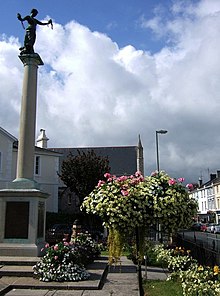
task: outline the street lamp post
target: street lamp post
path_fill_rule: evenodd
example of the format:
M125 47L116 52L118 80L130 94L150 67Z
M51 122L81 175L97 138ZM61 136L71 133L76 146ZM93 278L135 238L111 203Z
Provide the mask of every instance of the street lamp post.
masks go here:
M165 134L169 131L165 130L157 130L156 133L156 156L157 164L157 168L158 174L160 169L159 162L159 151L158 138L158 134Z
M158 138L158 134L166 134L167 132L167 130L157 130L156 133L156 152L157 168L158 175L159 173L160 168L159 163L159 151ZM158 233L156 235L156 239L161 241L162 243L162 235L161 230L161 226L157 221L157 225Z

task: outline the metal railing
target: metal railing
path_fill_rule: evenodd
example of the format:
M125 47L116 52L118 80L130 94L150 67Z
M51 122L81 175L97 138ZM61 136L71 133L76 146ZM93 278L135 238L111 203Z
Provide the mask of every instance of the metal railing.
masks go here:
M190 250L193 257L198 260L199 264L206 265L220 265L220 236L216 234L216 235L210 233L196 232L187 232L183 231L185 232L179 232L177 236L177 241L178 245Z

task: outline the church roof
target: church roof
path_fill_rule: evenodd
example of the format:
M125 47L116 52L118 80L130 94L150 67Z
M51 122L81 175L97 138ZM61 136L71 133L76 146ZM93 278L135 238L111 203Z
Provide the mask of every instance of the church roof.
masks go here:
M124 175L129 175L134 174L137 170L137 146L115 146L111 147L99 147L65 148L51 148L49 149L63 154L63 156L61 156L61 164L64 158L65 160L71 152L73 156L77 156L78 154L78 150L86 153L87 152L92 150L99 156L105 157L107 156L109 160L109 165L111 169L111 173L117 175L117 176Z

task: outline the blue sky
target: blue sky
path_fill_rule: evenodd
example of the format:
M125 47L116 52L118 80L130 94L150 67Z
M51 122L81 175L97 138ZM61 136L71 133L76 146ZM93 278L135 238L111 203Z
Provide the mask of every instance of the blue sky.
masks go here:
M158 10L165 15L169 15L169 6L172 1L168 0L161 1L157 0L91 0L67 0L59 1L49 0L45 1L23 0L9 0L0 2L1 17L0 22L1 33L17 36L22 39L23 35L21 28L18 24L16 17L17 12L20 12L22 16L29 14L32 8L37 8L39 12L38 18L42 19L48 15L57 22L63 25L72 20L74 20L86 26L93 31L98 31L106 34L121 47L131 44L138 49L148 50L154 52L160 49L162 45L162 41L155 37L151 30L141 27L141 18L150 19L154 16L155 10Z
M148 0L101 0L97 1L87 0L37 0L9 0L0 2L1 17L0 22L0 126L16 137L18 133L23 77L23 66L18 57L19 49L23 42L25 32L16 17L18 11L23 16L28 15L33 7L39 10L38 19L45 20L52 18L54 22L54 30L46 26L38 26L35 50L44 61L44 66L39 68L37 122L36 137L42 127L49 138L48 147L117 146L136 145L140 133L145 153L145 174L150 174L156 167L155 131L165 128L169 132L159 137L160 163L161 169L165 169L172 177L185 177L188 182L196 182L199 177L208 180L208 173L213 173L220 169L220 156L219 152L220 138L219 96L220 90L220 65L219 61L220 43L220 0Z

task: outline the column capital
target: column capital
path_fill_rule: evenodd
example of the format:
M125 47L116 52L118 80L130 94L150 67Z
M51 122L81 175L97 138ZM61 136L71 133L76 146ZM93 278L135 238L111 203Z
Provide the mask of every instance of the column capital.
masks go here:
M33 54L27 54L19 55L20 60L21 60L24 65L24 66L29 65L36 65L36 66L40 65L44 65L44 64L39 54L35 53Z

